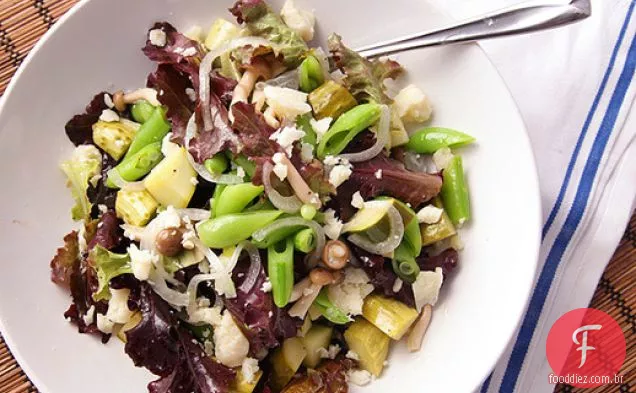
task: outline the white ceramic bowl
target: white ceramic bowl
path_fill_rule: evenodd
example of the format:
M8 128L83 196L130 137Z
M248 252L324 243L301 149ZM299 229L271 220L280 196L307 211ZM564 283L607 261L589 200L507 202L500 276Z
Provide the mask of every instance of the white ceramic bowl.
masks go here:
M2 270L0 276L0 328L15 357L43 393L92 392L145 392L152 375L132 365L118 339L105 346L92 336L81 335L61 316L71 301L68 295L49 281L49 262L65 233L73 228L69 213L72 201L57 163L71 148L62 128L71 115L80 112L96 91L140 87L153 66L141 52L147 29L156 20L168 20L181 29L196 23L208 27L216 17L229 17L230 1L190 0L85 0L65 16L42 40L24 63L4 97L0 113L0 164L2 170L0 204ZM461 267L446 284L421 352L409 355L403 343L394 344L384 376L366 388L353 388L371 393L392 391L471 392L486 377L510 338L522 314L535 274L540 228L540 207L537 178L531 150L520 115L499 75L477 45L466 45L405 53L397 57L410 73L403 83L414 82L427 92L435 106L434 124L460 129L477 137L478 144L463 151L470 186L474 218L462 234L466 247L461 256ZM325 0L309 4L307 0L298 3L315 9L321 43L329 32L338 31L352 47L444 24L449 20L423 1Z

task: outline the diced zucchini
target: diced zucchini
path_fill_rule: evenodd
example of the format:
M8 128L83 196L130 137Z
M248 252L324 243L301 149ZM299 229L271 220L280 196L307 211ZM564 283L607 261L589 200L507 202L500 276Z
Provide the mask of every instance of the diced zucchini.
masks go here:
M317 119L328 117L335 119L358 104L355 99L345 87L333 81L328 81L310 93L308 97L309 102Z
M371 323L362 318L360 318L350 325L343 335L351 351L355 352L359 357L359 361L361 368L368 371L377 377L381 374L388 355L390 342L390 337L388 336Z
M141 321L142 317L141 313L139 312L135 312L131 317L129 321L120 328L117 333L117 337L123 342L126 343L127 341L126 335L125 333L135 327Z
M125 154L129 147L136 132L135 128L121 122L111 122L99 121L92 126L94 143L116 160L118 160Z
M382 199L365 202L363 208L358 211L343 227L342 231L343 233L350 232L359 232L364 231L372 227L378 223L386 216L388 211L393 206L394 198Z
M218 48L226 42L237 37L240 32L239 28L233 23L226 20L221 17L214 22L209 31L204 43L207 49L211 51Z
M331 341L333 330L333 328L319 325L314 325L302 339L304 345L307 353L303 363L306 367L315 368L320 363L321 359L319 351L320 348L327 349Z
M285 340L280 348L275 351L271 358L272 366L272 386L279 392L288 383L300 367L307 353L302 341L299 337L293 337Z
M417 311L396 300L387 298L377 295L370 295L365 299L363 307L363 315L366 319L391 338L395 340L400 340L416 319L418 315Z
M190 164L187 157L187 151L183 148L176 150L163 159L150 173L144 180L144 184L147 190L161 205L167 206L171 205L177 208L186 208L194 193L196 184L192 179L196 180L197 174Z
M132 191L123 189L118 191L116 198L115 208L117 217L123 219L125 223L135 226L145 226L154 215L158 207L157 201L146 190Z
M456 229L445 210L442 214L441 218L436 224L421 224L422 246L427 246L452 236L457 233ZM440 198L436 197L432 202L435 207L444 208Z
M259 381L263 374L261 370L258 371L251 382L248 382L243 375L242 371L239 369L236 374L235 380L232 383L230 387L230 393L252 393Z

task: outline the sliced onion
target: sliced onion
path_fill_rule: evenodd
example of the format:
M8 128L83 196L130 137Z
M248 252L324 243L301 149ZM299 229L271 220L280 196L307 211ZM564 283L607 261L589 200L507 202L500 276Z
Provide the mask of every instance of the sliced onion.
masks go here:
M404 155L404 160L405 168L411 171L424 173L428 173L432 174L437 172L437 169L431 155L424 155L416 153L412 151L407 150Z
M120 226L124 231L124 235L129 238L133 237L132 238L131 240L139 241L143 238L145 231L145 227L142 227L125 224L120 225Z
M228 298L232 298L236 297L236 289L232 280L231 273L234 267L242 249L240 245L236 249L227 267L210 248L206 246L197 238L194 238L195 247L198 247L203 251L210 265L211 275L215 277L215 291L220 295L224 295Z
M387 237L383 241L375 242L363 235L356 233L349 236L348 240L365 250L372 253L380 255L386 255L394 251L400 243L404 234L404 224L400 214L396 208L392 206L387 213L390 225L390 231Z
M144 250L155 251L156 249L156 238L161 229L161 224L159 219L155 218L147 224L142 235L140 239L140 248Z
M210 75L213 65L215 59L225 53L242 47L249 46L257 47L264 46L275 47L272 43L262 38L256 37L240 37L229 42L212 51L208 52L201 62L199 69L199 95L203 109L202 112L203 121L206 129L211 129L213 125L212 115L208 108L210 108Z
M167 274L163 269L163 268L159 262L151 273L149 281L155 292L164 300L174 307L186 307L189 303L189 297L187 293L182 293L173 289L171 289L167 286L166 279Z
M196 135L197 131L197 127L195 117L195 115L192 115L187 125L186 132L184 139L184 143L186 150L188 160L199 176L209 182L219 184L239 184L244 182L243 178L236 175L225 174L219 175L213 175L206 169L204 165L197 163L189 152L190 142Z
M244 293L248 292L253 288L259 277L262 266L260 255L257 249L253 244L248 242L244 242L243 248L248 252L250 259L250 266L247 272L244 280L238 289Z
M280 194L271 184L271 176L273 169L272 163L268 161L263 165L262 179L265 190L265 192L269 199L275 207L287 213L295 213L299 211L302 206L302 202L294 195L286 197Z
M189 208L184 208L182 209L176 209L178 214L183 217L187 217L193 221L202 221L210 218L210 211L205 209Z
M261 86L264 91L265 85L276 87L287 88L298 90L299 88L299 73L298 69L295 69L284 73L272 79L268 80L264 82L258 82L263 84Z
M387 105L381 105L381 114L376 133L376 140L373 146L363 151L354 153L343 154L338 157L348 160L350 162L360 162L370 160L380 154L389 141L390 135L390 126L391 112Z
M141 191L145 190L145 186L143 181L129 182L123 179L120 174L119 171L114 168L107 172L108 179L111 180L114 185L123 190L132 191Z
M311 220L306 220L300 217L289 217L275 221L271 224L253 233L252 238L257 241L262 241L273 232L283 228L289 227L304 226L313 229L316 235L316 248L312 254L312 259L320 258L322 254L325 243L325 233L323 228L317 223Z
M289 310L289 315L293 317L297 317L303 319L307 313L312 304L319 294L322 286L315 284L311 284L308 288L310 293L304 294Z
M187 291L188 296L189 300L189 307L196 307L196 301L198 285L205 281L214 281L218 278L216 274L198 274L193 277L188 284Z

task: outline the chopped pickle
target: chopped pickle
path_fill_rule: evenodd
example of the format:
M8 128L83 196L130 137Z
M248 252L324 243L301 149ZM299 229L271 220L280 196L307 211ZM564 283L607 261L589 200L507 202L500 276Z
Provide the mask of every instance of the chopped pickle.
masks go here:
M370 295L365 299L363 307L363 315L366 319L391 338L395 340L400 340L416 319L418 315L417 311L396 300L387 298L377 295Z
M111 122L99 121L92 126L94 143L116 160L118 160L125 154L129 147L136 132L136 129L122 122Z
M308 100L312 107L317 119L329 117L335 119L358 104L355 99L345 87L333 81L327 81L309 94Z
M260 370L256 373L252 381L247 381L244 376L241 370L237 370L235 379L230 386L230 393L252 393L254 390L263 374L264 373Z
M422 246L427 246L455 235L457 232L448 214L444 211L442 214L441 218L436 224L421 224L420 226L422 238ZM436 197L432 202L433 205L439 208L444 208L440 198Z
M306 367L314 368L321 362L320 348L327 349L331 341L333 330L333 328L320 325L314 325L302 339L304 345L307 352L307 354L303 362Z
M117 217L123 219L126 224L137 226L145 226L154 215L158 207L157 201L145 190L135 191L119 190L116 197L115 209Z
M359 361L361 368L368 371L377 377L381 374L388 355L390 342L390 337L388 336L371 323L362 318L360 318L350 325L344 334L345 340L350 349L359 356Z
M300 367L307 353L307 352L300 337L293 337L285 340L280 348L275 351L271 358L272 366L272 373L271 382L274 388L279 392L288 383Z

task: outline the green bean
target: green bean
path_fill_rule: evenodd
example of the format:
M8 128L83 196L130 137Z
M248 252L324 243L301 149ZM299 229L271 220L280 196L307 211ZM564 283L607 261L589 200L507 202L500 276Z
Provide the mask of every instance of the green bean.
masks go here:
M207 171L214 175L219 175L226 171L228 167L228 161L224 154L219 153L211 158L204 161L204 165Z
M296 249L304 253L308 253L314 250L316 246L316 237L313 229L309 228L304 228L306 229L301 230L295 234L294 239L294 244Z
M132 156L126 158L122 161L114 168L112 170L117 171L122 179L126 181L134 181L139 179L149 173L163 158L161 151L161 142L155 142L144 147ZM109 177L105 185L110 188L118 188Z
M313 205L305 204L300 208L300 213L303 218L307 220L311 220L315 217L317 213L317 210Z
M470 205L468 187L464 175L463 165L461 156L455 155L447 166L443 172L443 181L442 188L440 193L445 209L454 225L461 225L470 218Z
M294 245L292 239L289 238L272 245L267 248L268 254L268 276L272 286L273 300L277 307L282 308L288 304L293 290L294 282Z
M197 230L202 242L209 247L214 248L222 248L235 245L242 241L247 239L256 231L268 225L277 219L283 212L281 211L259 211L257 212L250 212L231 214L220 217L211 218L198 224Z
M124 158L125 159L133 155L146 146L152 143L160 142L170 130L171 126L167 121L165 117L165 110L161 107L156 107L151 115L146 122L143 123L137 132Z
M317 88L324 83L324 76L322 66L316 57L309 54L299 67L299 80L300 90L306 93L309 93Z
M447 128L433 127L426 127L415 132L410 136L409 141L406 146L409 150L424 154L432 154L441 148L445 147L454 148L461 147L470 144L475 141L475 138L462 132Z
M266 248L287 238L293 238L294 235L304 227L302 226L288 226L277 229L271 232L268 236L261 240L251 239L254 245L259 248Z
M218 198L215 198L215 218L229 214L242 212L252 200L262 194L264 189L263 186L257 186L250 183L241 183L243 184L228 185L219 196Z
M296 120L296 126L300 129L305 132L305 134L302 139L302 142L310 144L313 146L315 146L317 142L317 135L310 122L312 118L310 114L303 114L305 115L298 116Z
M420 271L419 266L415 260L409 247L403 241L394 252L394 255L392 261L392 267L397 276L406 282L411 283L415 282Z
M152 115L155 109L155 106L151 105L148 101L140 100L133 105L131 109L131 114L134 120L139 123L145 123Z
M327 288L323 288L314 302L313 306L317 308L324 317L331 322L337 324L345 324L351 322L351 318L343 311L334 305L331 301L328 296Z
M322 159L328 155L336 155L342 152L358 133L375 124L379 119L381 112L380 105L369 103L357 106L340 116L323 137L318 145L317 154Z

